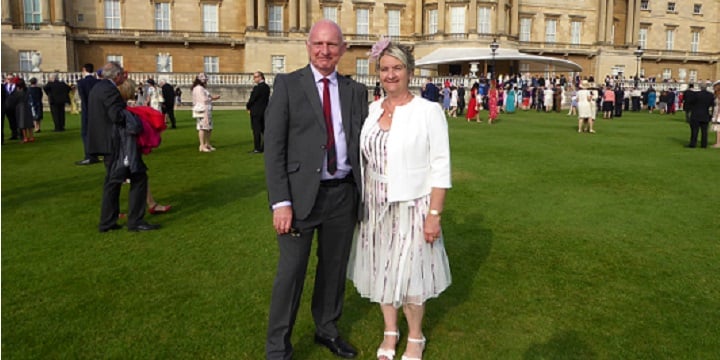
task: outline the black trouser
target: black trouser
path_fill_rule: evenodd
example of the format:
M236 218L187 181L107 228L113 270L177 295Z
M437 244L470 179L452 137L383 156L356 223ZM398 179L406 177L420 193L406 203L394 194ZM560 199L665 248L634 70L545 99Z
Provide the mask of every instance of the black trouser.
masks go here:
M20 132L18 130L17 123L14 111L6 111L4 115L7 116L8 122L11 132L11 139L17 139L19 135ZM3 126L3 135L4 133L4 124ZM3 136L3 141L4 139L4 134Z
M144 220L147 191L147 175L145 172L133 173L128 172L121 174L112 172L114 160L112 155L105 155L104 160L106 168L106 175L103 186L103 191L99 229L101 231L109 229L117 223L119 212L119 198L122 185L126 179L130 179L129 206L127 218L127 224L128 228L132 228L142 224Z
M167 104L167 106L163 105L164 114L166 114L169 119L171 123L171 128L176 128L176 120L174 112L174 104Z
M83 109L83 113L81 115L81 137L83 142L84 148L84 155L85 155L84 159L89 160L93 160L93 161L97 160L97 156L89 155L88 150L88 133L87 135L88 122L87 109Z
M457 114L458 116L463 114L463 111L465 107L465 102L463 101L458 101L457 112Z
M632 111L636 112L641 110L640 105L640 97L632 97Z
M630 98L624 98L623 102L624 104L624 111L629 111L630 102Z
M52 117L54 122L54 131L65 131L65 103L62 104L50 104L51 112Z
M700 122L691 120L690 123L691 130L691 134L690 141L688 145L690 147L696 147L697 143L698 132L700 132L701 138L701 148L707 148L708 138L707 134L708 128L708 122Z
M353 182L336 182L328 186L321 185L311 214L304 220L293 219L294 232L277 236L279 248L279 257L277 271L273 286L266 343L266 359L292 359L293 348L290 340L299 306L311 250L314 233L318 232L317 264L311 309L317 334L326 338L334 338L340 335L336 324L342 312L346 280L347 266L357 215L358 190Z
M260 152L264 151L263 137L264 131L264 114L256 116L251 115L251 126L253 134L253 138L254 150Z

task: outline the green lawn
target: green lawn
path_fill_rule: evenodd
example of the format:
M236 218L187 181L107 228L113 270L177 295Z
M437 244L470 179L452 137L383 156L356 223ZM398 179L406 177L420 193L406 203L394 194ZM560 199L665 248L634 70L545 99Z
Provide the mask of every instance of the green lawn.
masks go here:
M450 119L454 189L449 192L442 222L455 283L442 296L428 303L425 331L429 340L425 359L715 359L720 353L720 209L716 194L720 172L720 149L684 149L689 133L682 113L668 116L628 113L620 119L597 121L597 134L577 134L575 119L564 114L518 113L501 116L498 125L468 123L461 119ZM252 148L249 121L245 110L215 111L214 153L198 153L195 127L188 111L179 111L179 129L165 132L162 146L145 158L150 170L150 184L157 201L174 205L170 214L146 216L149 222L162 224L162 230L147 233L97 232L104 166L77 166L72 163L82 158L78 116L69 116L67 133L53 133L49 113L34 145L7 141L2 147L2 356L8 359L263 359L265 327L277 249L267 208L262 155L247 154ZM344 335L361 350L360 359L372 359L382 336L382 319L378 307L359 297L350 283L341 325ZM312 343L313 327L309 306L313 270L308 280L293 338L297 359L333 359L328 351ZM127 208L125 189L120 206Z

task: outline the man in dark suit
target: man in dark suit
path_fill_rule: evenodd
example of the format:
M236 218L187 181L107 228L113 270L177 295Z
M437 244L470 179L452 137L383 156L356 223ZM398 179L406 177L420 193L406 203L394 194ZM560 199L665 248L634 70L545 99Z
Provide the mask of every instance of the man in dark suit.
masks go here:
M7 74L4 82L2 88L2 116L3 122L6 116L11 130L11 135L10 140L14 140L18 139L18 133L19 135L15 114L15 108L11 107L6 109L6 101L15 90L15 85L13 81L14 77L12 74ZM4 123L2 129L2 139L4 143Z
M121 187L126 179L130 179L129 210L127 217L128 231L142 231L158 229L159 225L148 224L143 220L147 193L147 177L144 164L139 154L134 158L126 161L137 162L137 167L143 171L132 171L122 163L127 159L120 159L121 146L125 145L121 142L120 131L124 131L127 113L125 109L126 105L117 87L125 81L127 76L122 67L116 62L110 62L102 68L102 79L90 90L88 106L89 115L88 130L88 144L89 154L96 156L103 156L106 169L106 176L104 181L99 232L105 232L121 228L117 223L119 212L119 198Z
M48 97L48 101L50 105L51 113L55 126L53 131L65 131L65 104L70 103L69 94L72 88L64 82L59 80L58 75L56 74L51 76L51 81L45 85L44 90Z
M689 120L691 131L690 143L686 146L690 148L696 148L698 132L701 132L701 148L707 148L707 130L714 105L714 97L712 93L707 90L707 85L701 84L699 92L689 92L689 97L685 103L690 113L690 120Z
M312 314L316 325L315 340L338 356L352 359L358 352L341 338L337 324L342 312L348 259L354 228L358 220L360 173L359 136L363 122L368 112L368 93L365 86L337 73L336 66L347 47L339 26L330 20L324 19L312 26L306 45L311 65L285 75L279 75L274 79L273 93L266 111L265 152L266 177L269 199L273 212L273 225L278 235L279 257L276 277L273 286L266 346L267 359L291 359L293 350L290 340L300 301L314 233L318 234L318 258L312 303Z
M169 119L171 123L171 128L176 129L176 120L174 112L175 104L175 92L173 86L168 83L166 79L160 78L159 85L160 83L162 95L164 100L162 104L162 113L166 115L166 121Z
M458 97L457 104L458 104L457 109L457 114L458 116L462 115L466 104L465 103L465 91L464 84L462 83L461 82L457 90Z
M81 136L84 148L84 159L76 162L76 165L89 165L99 162L98 158L89 154L88 149L88 102L90 91L99 80L95 77L93 64L89 63L83 65L82 70L83 78L77 82L78 93L81 100Z
M421 96L426 99L432 102L437 102L440 93L439 89L436 85L432 83L432 78L427 76L426 82L421 89Z
M253 134L254 149L250 152L255 153L262 153L264 149L262 136L263 136L265 125L265 111L267 107L270 95L270 88L265 82L264 74L258 70L253 76L253 80L256 84L253 88L249 99L247 102L246 107L250 114L251 120L251 126Z

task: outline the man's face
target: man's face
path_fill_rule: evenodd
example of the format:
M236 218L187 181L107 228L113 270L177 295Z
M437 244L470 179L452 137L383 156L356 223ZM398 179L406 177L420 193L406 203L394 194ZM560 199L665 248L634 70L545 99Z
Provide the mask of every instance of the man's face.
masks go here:
M5 79L5 83L8 84L12 83L12 81L14 77L15 76L9 75L7 75Z
M124 72L120 72L113 80L115 82L116 86L118 86L124 83L128 76L127 72L123 71Z
M306 44L307 49L311 64L323 75L329 75L334 71L341 57L346 50L346 44L342 41L340 31L334 23L324 22L316 25L313 29Z
M260 75L258 73L254 73L253 76L253 82L256 84L260 83L261 79Z

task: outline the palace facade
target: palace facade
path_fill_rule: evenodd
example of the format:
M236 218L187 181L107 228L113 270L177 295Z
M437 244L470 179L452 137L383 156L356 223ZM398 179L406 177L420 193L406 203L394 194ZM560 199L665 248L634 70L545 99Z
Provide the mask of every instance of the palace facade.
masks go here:
M291 71L308 63L304 44L310 25L322 18L332 19L341 26L350 47L339 65L339 72L358 75L375 74L366 54L381 34L413 48L416 60L442 48L487 48L495 39L501 48L515 49L525 53L569 60L583 67L581 75L602 78L608 75L632 76L638 71L648 77L692 81L720 78L720 0L378 0L71 0L2 0L2 72L55 71L78 72L82 64L90 62L98 66L110 60L118 60L131 72L248 73L258 70L271 74ZM456 62L416 70L418 75L467 75L470 71L469 62ZM552 65L538 66L520 61L497 61L497 73L524 72L556 72ZM489 64L481 62L480 72L487 71Z

